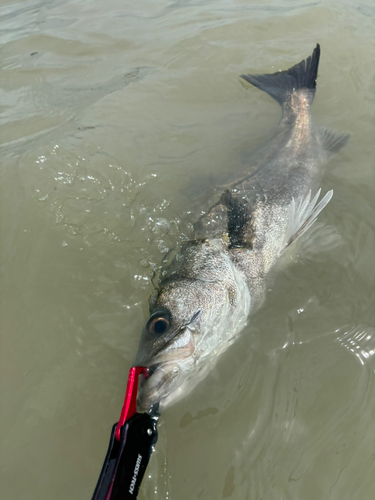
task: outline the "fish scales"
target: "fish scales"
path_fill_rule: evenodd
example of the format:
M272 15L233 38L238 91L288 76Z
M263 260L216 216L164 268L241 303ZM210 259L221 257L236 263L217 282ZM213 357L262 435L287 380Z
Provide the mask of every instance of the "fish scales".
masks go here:
M157 293L150 299L150 316L144 325L135 364L150 367L150 376L141 382L137 407L148 410L155 402L165 407L188 394L215 364L220 354L226 350L246 324L248 316L261 306L265 297L267 276L286 248L308 229L333 195L331 190L318 202L320 189L312 200L310 195L317 191L323 174L324 166L330 155L340 150L348 140L348 134L337 135L319 128L312 122L311 107L315 94L320 48L318 44L312 55L286 71L262 75L242 75L243 79L267 93L281 105L282 115L275 135L258 153L258 161L255 168L249 165L249 174L225 191L217 202L195 223L193 239L182 246L177 259L161 277Z

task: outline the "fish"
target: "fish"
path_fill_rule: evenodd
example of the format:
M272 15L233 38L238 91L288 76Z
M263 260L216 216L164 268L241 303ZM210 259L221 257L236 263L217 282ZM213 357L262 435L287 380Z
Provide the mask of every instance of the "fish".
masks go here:
M349 134L341 134L316 126L312 120L311 109L315 94L321 47L317 44L311 55L289 69L271 74L241 75L242 80L269 94L282 108L281 118L274 135L258 152L256 165L250 165L241 179L227 188L213 206L209 207L197 221L190 239L180 247L173 262L162 274L156 291L149 299L149 316L143 327L135 363L149 368L149 376L140 382L137 404L139 410L148 410L158 404L162 410L189 394L214 366L221 354L227 350L247 324L249 316L257 311L264 302L267 288L266 280L283 254L310 228L332 197L333 189L321 196L320 186L326 162L348 142Z

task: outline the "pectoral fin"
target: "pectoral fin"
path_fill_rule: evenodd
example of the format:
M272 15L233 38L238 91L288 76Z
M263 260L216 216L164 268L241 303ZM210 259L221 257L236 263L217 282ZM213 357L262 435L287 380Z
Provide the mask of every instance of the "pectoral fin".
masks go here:
M333 195L333 190L328 191L317 205L317 201L320 195L321 189L319 190L311 201L311 190L302 202L296 204L294 197L289 207L289 221L287 231L284 239L285 243L284 249L288 247L310 228L311 226L316 220L320 212L321 212L331 199Z

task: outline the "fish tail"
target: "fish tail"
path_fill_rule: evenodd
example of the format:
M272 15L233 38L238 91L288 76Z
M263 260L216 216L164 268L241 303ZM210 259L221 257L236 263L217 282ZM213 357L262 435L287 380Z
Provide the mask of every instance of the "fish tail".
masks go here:
M241 78L267 93L277 101L283 108L291 103L293 94L300 94L303 89L303 94L307 96L309 104L312 104L316 89L316 83L320 54L320 47L318 43L311 56L285 71L277 72L272 74L254 75L241 75Z

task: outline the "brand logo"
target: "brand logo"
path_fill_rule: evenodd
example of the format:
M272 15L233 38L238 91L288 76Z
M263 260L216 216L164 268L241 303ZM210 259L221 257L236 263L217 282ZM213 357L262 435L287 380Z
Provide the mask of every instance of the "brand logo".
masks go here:
M142 459L142 455L138 454L138 455L133 473L133 474L129 489L129 493L132 494L134 493L135 485L136 485L137 477L138 476L141 463Z

